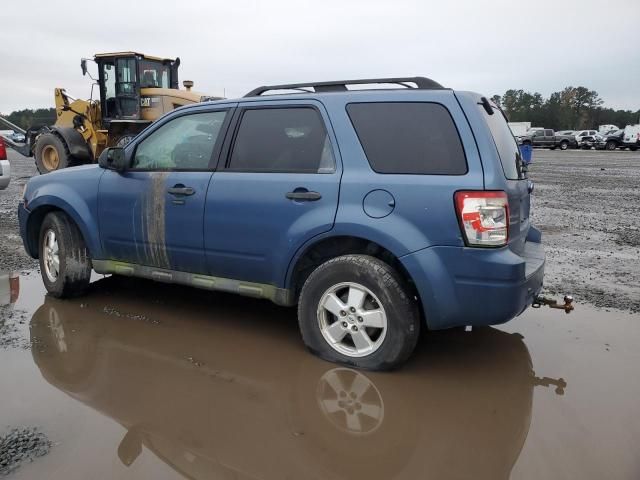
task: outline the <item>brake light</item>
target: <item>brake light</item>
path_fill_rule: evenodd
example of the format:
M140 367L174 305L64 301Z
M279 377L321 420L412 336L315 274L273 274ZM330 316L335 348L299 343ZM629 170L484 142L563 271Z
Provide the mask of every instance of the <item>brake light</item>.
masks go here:
M465 239L468 246L503 246L507 244L508 238L509 216L508 198L505 192L501 191L460 191L455 193L455 202L456 210Z
M0 160L6 160L7 158L7 154L5 145L4 141L1 136L0 139Z

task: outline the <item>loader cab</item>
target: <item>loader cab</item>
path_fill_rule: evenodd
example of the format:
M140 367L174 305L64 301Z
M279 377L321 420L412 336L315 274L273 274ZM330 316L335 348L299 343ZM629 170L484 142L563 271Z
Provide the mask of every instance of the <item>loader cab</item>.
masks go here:
M135 122L149 123L142 119L141 108L148 105L141 105L141 88L155 88L178 89L178 78L177 71L180 61L148 56L133 52L123 52L110 54L96 54L95 59L98 66L102 120L105 127L109 128L110 123L114 121Z

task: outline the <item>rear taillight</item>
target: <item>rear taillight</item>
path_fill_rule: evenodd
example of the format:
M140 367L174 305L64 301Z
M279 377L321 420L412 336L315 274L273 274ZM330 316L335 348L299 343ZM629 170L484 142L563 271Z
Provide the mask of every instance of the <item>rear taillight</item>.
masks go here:
M460 191L455 193L455 204L462 231L468 246L488 246L493 247L506 245L508 240L509 214L508 199L506 193L502 191Z
M5 145L4 141L0 136L0 160L6 160L7 158L7 154Z

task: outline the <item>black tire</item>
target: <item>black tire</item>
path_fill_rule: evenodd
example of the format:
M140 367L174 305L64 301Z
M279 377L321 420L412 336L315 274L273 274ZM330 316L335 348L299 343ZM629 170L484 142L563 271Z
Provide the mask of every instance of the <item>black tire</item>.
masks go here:
M408 359L415 348L420 332L420 315L417 303L402 279L394 269L384 262L373 257L362 255L345 255L327 261L314 270L306 281L301 291L298 308L298 321L303 340L309 350L325 360L368 370L390 370L399 366ZM383 340L373 352L365 356L356 357L341 353L332 347L322 334L319 322L318 307L323 296L330 288L345 282L352 282L362 286L371 291L377 298L386 315L387 326Z
M555 146L552 146L551 145L550 150L554 150L558 147Z
M608 150L615 150L617 147L617 143L613 141L608 141L605 145L605 149Z
M566 150L568 149L569 143L568 141L561 141L560 144L560 149L562 150Z
M60 211L47 214L42 223L39 236L39 259L42 279L47 290L54 298L70 298L84 294L88 288L92 267L91 260L82 235L78 228L68 215ZM52 231L57 244L58 260L57 275L49 274L53 269L47 263L45 249L45 240Z
M630 152L631 151L635 151L633 152L637 151L638 147L634 146L633 147L629 147Z
M38 136L35 147L35 161L37 169L40 174L44 174L70 166L71 162L71 157L68 149L65 143L58 135L51 133L45 133ZM57 156L57 162L52 158Z

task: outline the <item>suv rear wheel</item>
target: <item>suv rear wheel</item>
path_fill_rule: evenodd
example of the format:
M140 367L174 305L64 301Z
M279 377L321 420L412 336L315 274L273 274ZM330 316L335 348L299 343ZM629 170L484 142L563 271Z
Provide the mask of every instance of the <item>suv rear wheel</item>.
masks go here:
M327 360L371 370L391 370L406 361L414 349L419 335L420 317L416 302L395 270L387 264L373 257L361 255L345 255L328 261L314 270L305 283L301 293L298 309L299 324L303 339L308 348L317 355Z
M45 287L52 296L59 298L65 298L78 296L84 293L88 287L92 268L91 261L81 233L75 223L64 212L53 212L46 215L41 227L39 241L39 257L41 273Z

